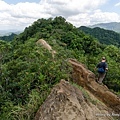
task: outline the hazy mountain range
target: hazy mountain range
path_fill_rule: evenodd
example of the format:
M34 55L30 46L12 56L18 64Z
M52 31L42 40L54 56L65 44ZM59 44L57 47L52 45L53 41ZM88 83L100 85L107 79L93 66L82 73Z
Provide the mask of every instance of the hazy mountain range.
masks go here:
M19 34L24 31L12 30L0 30L0 36L8 36L12 34L12 33L17 34Z
M116 32L120 33L120 22L112 22L108 23L102 23L89 26L87 27L93 28L98 27L103 28L108 30L112 30Z

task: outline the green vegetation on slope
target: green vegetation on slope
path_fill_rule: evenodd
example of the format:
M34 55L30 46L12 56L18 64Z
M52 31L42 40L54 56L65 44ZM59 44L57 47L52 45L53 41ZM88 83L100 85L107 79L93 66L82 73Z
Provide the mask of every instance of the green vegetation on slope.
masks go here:
M120 71L119 73L120 65L120 49L113 45L108 45L110 46L104 45L99 43L97 39L96 39L91 36L87 35L76 28L71 24L67 22L64 18L60 17L56 17L55 19L50 18L46 20L47 19L40 19L36 21L32 25L27 28L25 28L24 32L19 35L11 42L0 41L0 100L0 119L5 120L12 120L17 119L28 120L32 120L39 106L42 104L49 93L51 88L63 78L67 80L70 79L70 73L72 69L71 68L67 61L68 58L74 58L83 63L92 71L96 74L94 70L97 63L98 63L102 56L106 57L108 61L109 69L107 76L104 82L109 88L114 90L119 93L120 89ZM57 53L56 54L54 60L51 54L45 49L41 46L39 46L35 43L41 38L47 41Z
M86 26L81 26L81 27L77 29L79 29L86 33L87 34L91 35L98 39L100 42L101 43L109 45L114 45L120 47L120 34L116 32L110 30L106 30L98 27L94 28L84 27Z

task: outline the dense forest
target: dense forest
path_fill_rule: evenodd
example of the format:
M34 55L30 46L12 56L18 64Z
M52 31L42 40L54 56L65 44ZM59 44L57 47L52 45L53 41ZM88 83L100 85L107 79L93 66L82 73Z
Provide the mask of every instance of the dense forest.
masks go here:
M9 42L0 40L0 119L5 120L15 120L19 119L24 120L33 120L35 113L38 109L41 104L42 104L49 93L52 87L62 79L71 80L71 74L72 69L70 65L69 65L67 61L70 57L76 59L84 64L92 71L97 75L97 73L94 69L97 63L100 62L102 56L106 56L109 69L107 75L104 82L107 86L117 94L120 94L120 48L114 45L101 44L98 39L87 34L75 27L70 23L66 21L62 16L51 19L53 18L45 19L39 19L30 26L25 28L24 32L15 37L12 41ZM54 59L49 51L45 49L41 46L35 43L41 38L47 41L52 47L56 52ZM117 40L115 39L113 42Z
M83 31L87 34L91 35L96 38L100 41L100 43L108 45L114 45L120 47L120 34L114 31L110 30L106 30L102 28L97 27L93 28L90 28L85 26L82 26L78 28Z

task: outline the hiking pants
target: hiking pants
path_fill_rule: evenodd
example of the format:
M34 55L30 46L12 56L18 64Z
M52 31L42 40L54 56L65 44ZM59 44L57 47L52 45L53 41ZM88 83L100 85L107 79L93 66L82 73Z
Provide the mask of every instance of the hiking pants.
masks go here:
M102 83L102 82L105 77L106 73L99 73L98 78L98 82L101 83Z

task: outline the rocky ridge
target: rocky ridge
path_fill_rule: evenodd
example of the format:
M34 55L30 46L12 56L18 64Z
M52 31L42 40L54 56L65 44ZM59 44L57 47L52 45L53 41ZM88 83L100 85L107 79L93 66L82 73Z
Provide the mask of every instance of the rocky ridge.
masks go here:
M72 78L75 83L79 85L75 85L67 81L63 80L53 88L50 94L46 100L40 107L36 114L35 119L36 120L113 120L113 118L114 118L118 120L120 117L120 98L111 92L109 90L106 86L102 85L99 85L95 80L95 74L90 71L82 64L73 59L69 59L68 62L72 65L73 69Z
M113 111L120 112L120 97L119 97L110 91L107 87L108 86L98 84L95 80L95 74L90 71L82 64L76 61L76 60L71 59L68 61L72 64L73 70L72 77L74 81L75 82L79 85L83 87L89 91L101 101L104 102L107 106L112 108L113 109L115 110Z
M90 101L90 99L88 100L87 96L85 96L79 88L75 87L68 82L64 81L66 80L61 80L61 82L55 86L52 90L50 94L46 100L40 108L37 113L35 117L35 120L112 120L112 116L109 115L112 110L108 108L103 104L102 104L99 102L94 103ZM96 99L93 101L97 101Z

